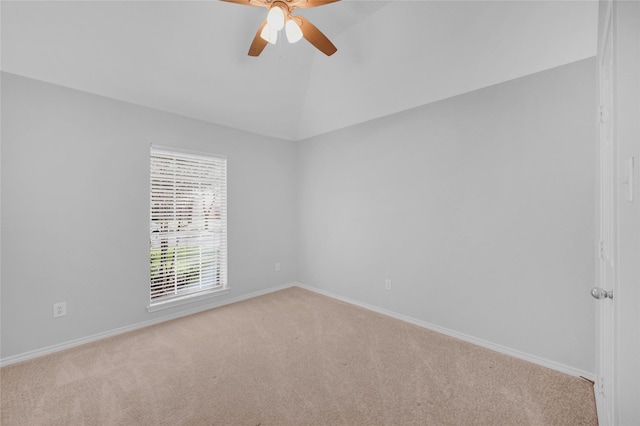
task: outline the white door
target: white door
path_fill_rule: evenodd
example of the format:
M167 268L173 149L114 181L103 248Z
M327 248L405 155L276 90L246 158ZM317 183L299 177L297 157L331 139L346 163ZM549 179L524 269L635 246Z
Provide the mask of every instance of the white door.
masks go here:
M615 213L616 193L616 147L614 131L613 76L613 35L611 2L607 2L603 32L600 36L599 72L600 98L599 172L600 178L599 198L600 202L599 251L599 282L597 286L615 296L616 252L616 217ZM615 333L614 332L614 305L612 297L605 297L597 301L598 335L598 351L597 355L598 379L596 386L599 414L600 425L612 425L614 408L613 394Z

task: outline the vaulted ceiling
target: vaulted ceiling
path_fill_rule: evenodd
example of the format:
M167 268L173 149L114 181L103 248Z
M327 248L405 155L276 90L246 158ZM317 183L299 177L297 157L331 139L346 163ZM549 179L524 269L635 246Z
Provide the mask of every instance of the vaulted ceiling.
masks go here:
M254 34L266 15L266 9L211 0L191 1L1 1L1 67L3 71L273 137L295 141L596 55L597 1L343 1L316 8L297 10L327 35L337 47L339 52L328 58L304 40L292 45L284 41L268 46L257 59L246 54Z

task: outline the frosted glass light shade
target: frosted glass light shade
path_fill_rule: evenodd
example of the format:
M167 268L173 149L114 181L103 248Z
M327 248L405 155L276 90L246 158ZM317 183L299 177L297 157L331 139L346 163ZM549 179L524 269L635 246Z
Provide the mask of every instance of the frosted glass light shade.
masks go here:
M289 43L294 43L298 41L303 37L303 33L297 23L292 19L291 19L286 22L285 29L286 35Z
M285 24L285 20L284 13L280 7L274 5L270 10L267 16L267 21L269 25L274 29L278 31L283 28Z
M267 23L267 26L266 24L261 32L260 37L265 40L272 44L276 44L277 41L278 31L272 28Z

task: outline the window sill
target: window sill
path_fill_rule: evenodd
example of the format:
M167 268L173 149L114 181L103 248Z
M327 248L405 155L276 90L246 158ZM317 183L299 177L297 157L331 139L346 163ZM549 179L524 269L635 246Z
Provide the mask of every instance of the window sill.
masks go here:
M150 313L166 309L207 299L223 295L229 293L229 288L223 288L221 289L216 289L200 292L196 294L191 294L147 306L147 312Z

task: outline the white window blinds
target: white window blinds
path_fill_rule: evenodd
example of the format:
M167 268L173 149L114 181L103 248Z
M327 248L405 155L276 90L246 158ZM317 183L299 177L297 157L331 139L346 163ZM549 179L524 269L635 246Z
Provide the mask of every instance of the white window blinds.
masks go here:
M151 146L150 189L151 210L150 237L150 293L151 305L203 292L227 287L226 188L226 159L182 152Z

